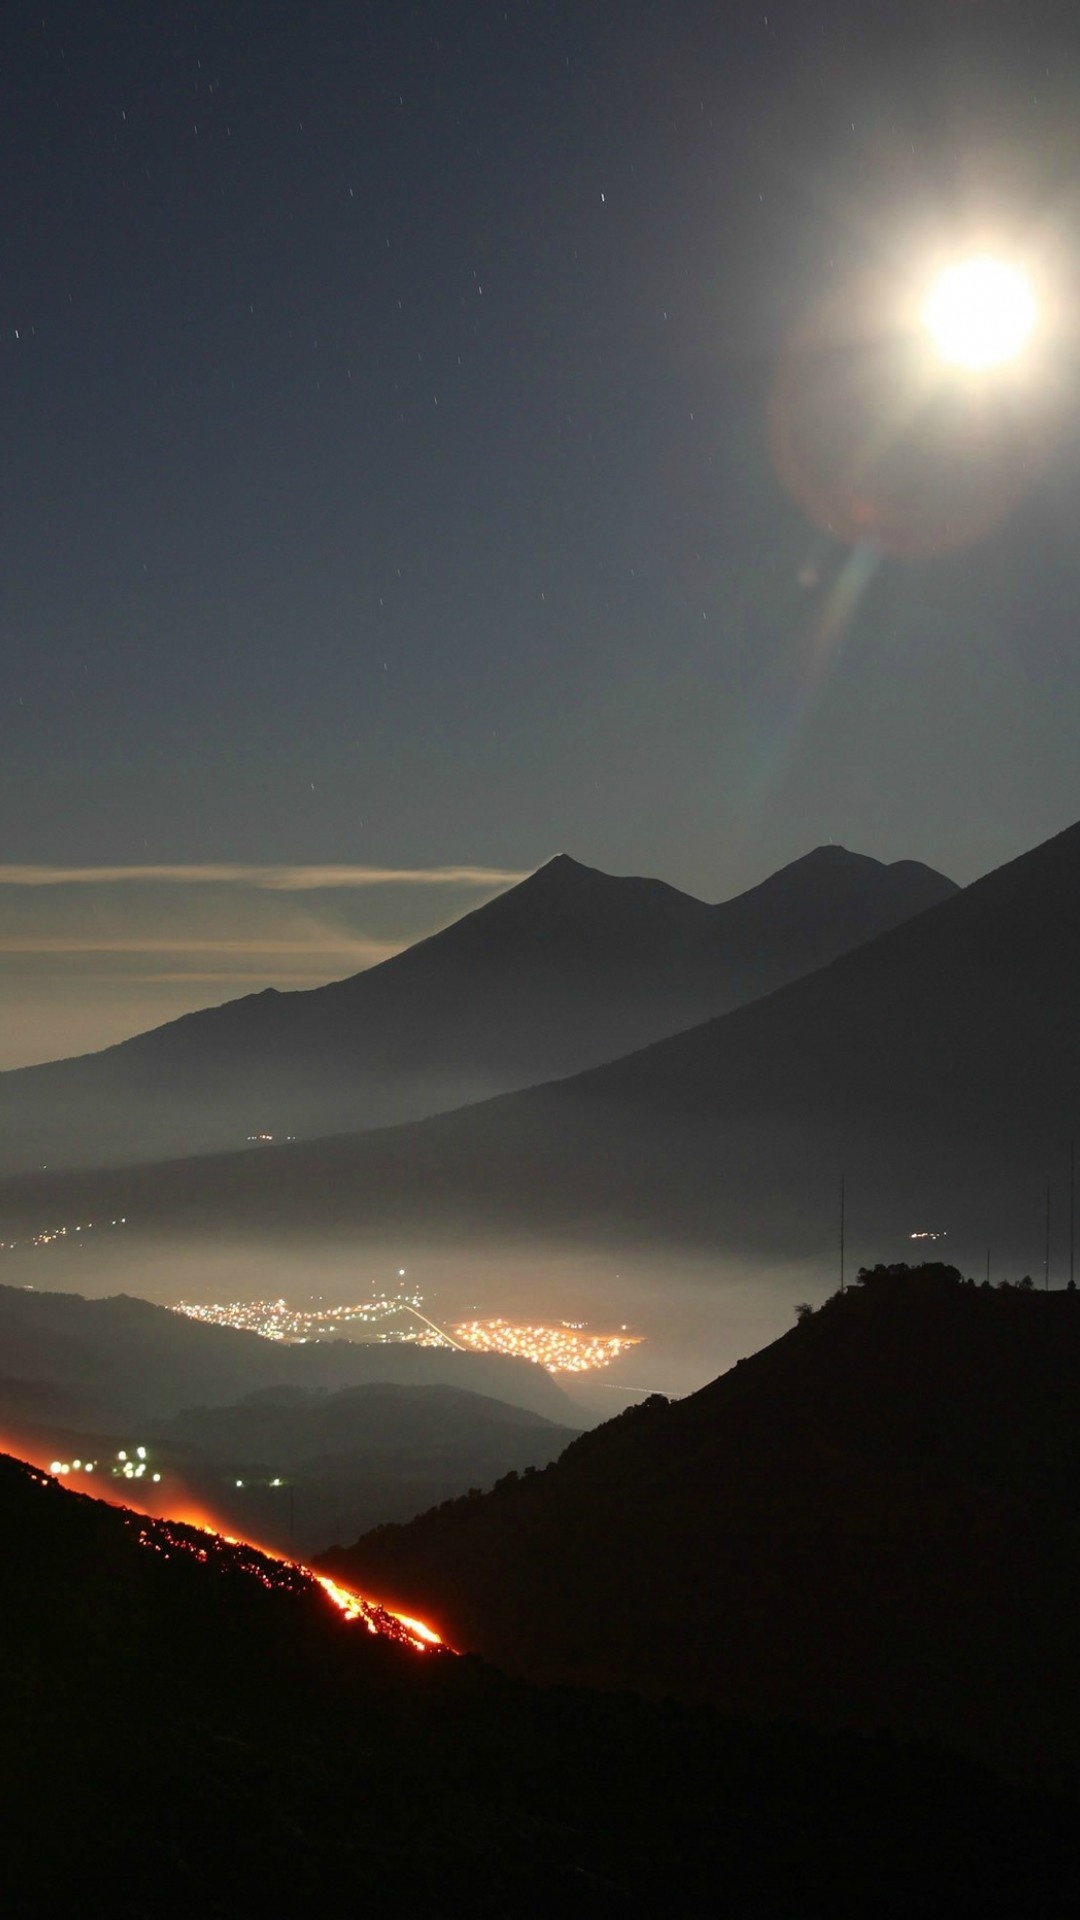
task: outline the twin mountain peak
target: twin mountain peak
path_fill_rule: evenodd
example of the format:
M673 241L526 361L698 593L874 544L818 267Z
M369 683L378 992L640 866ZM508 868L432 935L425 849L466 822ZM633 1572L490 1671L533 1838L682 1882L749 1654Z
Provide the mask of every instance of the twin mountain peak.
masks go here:
M304 1138L399 1124L600 1065L767 994L954 894L953 882L914 861L889 865L832 845L818 848L727 903L709 904L656 879L611 876L560 853L527 878L441 931L357 976L306 991L260 993L195 1013L96 1054L0 1075L0 1173L132 1162L239 1148L252 1136Z

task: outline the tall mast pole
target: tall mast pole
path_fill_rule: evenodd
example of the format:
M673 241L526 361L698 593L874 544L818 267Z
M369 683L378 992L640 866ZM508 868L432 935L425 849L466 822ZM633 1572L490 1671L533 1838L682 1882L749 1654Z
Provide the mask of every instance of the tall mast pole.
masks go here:
M1051 1190L1048 1182L1046 1189L1045 1206L1044 1276L1044 1288L1048 1290L1049 1286L1050 1251L1050 1224Z
M1075 1178L1076 1144L1074 1136L1070 1141L1069 1219L1069 1282L1070 1288L1074 1285L1075 1251Z
M840 1183L839 1234L840 1276L840 1290L842 1294L845 1290L845 1225L846 1179L842 1172Z
M1076 1267L1076 1139L1072 1139L1068 1144L1068 1285L1075 1286L1074 1267Z

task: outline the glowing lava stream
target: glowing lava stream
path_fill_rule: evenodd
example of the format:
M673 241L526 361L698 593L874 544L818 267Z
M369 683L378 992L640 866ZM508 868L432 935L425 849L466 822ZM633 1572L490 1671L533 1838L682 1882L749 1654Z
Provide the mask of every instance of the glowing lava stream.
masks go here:
M225 1532L208 1512L187 1500L168 1513L153 1510L165 1497L163 1488L148 1483L145 1487L129 1480L110 1483L104 1476L78 1488L85 1498L93 1498L168 1528L170 1524L192 1529L230 1547L246 1547L274 1565L308 1579L319 1586L348 1623L359 1619L372 1634L388 1636L420 1653L434 1647L452 1653L436 1631L426 1623L383 1606L298 1561L290 1560L252 1541ZM68 1481L53 1474L40 1449L0 1438L0 1451L28 1464L65 1491L76 1491ZM154 1545L147 1535L139 1535L142 1545ZM186 1544L174 1539L173 1546Z
M427 1646L444 1646L440 1636L426 1623L383 1607L379 1603L368 1601L352 1590L344 1587L327 1576L314 1573L311 1569L301 1566L300 1570L316 1580L334 1604L340 1608L347 1620L363 1618L371 1631L376 1633L381 1630L372 1615L384 1614L405 1630L407 1636L420 1652Z

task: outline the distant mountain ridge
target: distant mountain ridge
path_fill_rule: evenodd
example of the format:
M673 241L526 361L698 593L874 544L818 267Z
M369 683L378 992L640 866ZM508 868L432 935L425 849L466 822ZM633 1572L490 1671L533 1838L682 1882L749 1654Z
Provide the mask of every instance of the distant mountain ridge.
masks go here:
M190 1015L100 1053L0 1074L0 1173L75 1165L121 1164L239 1146L252 1134L298 1137L398 1123L597 1065L770 991L955 893L954 883L915 861L888 864L832 846L820 848L727 903L711 907L657 880L612 877L559 855L523 882L440 932L360 975L303 993L267 991Z
M263 1389L225 1407L195 1408L141 1429L157 1466L175 1466L183 1482L237 1532L285 1551L316 1552L381 1522L407 1519L441 1500L491 1485L505 1475L547 1466L575 1438L579 1427L560 1426L531 1411L462 1387L371 1382L330 1392L285 1388ZM290 1490L283 1499L282 1477Z
M0 1434L3 1443L41 1461L92 1462L103 1473L122 1449L145 1445L151 1470L159 1472L163 1512L194 1498L198 1510L211 1512L228 1531L288 1554L322 1551L382 1523L409 1519L433 1504L549 1463L576 1437L581 1425L562 1426L520 1406L459 1386L377 1381L331 1390L282 1385L263 1387L229 1404L196 1405L166 1418L147 1417L145 1407L100 1399L88 1422L80 1420L78 1393L30 1391L20 1397L11 1381L0 1379ZM71 1484L92 1493L100 1482L76 1470Z
M1055 1258L1060 1266L1068 1142L1080 1134L1080 827L1074 827L921 914L761 999L597 1069L407 1126L273 1149L107 1173L25 1179L0 1186L0 1218L40 1225L94 1206L131 1215L147 1233L338 1231L466 1244L497 1236L577 1244L648 1243L835 1258L839 1177L848 1178L848 1231L887 1251L916 1229L945 1226L959 1245L1033 1266L1042 1258L1045 1184L1055 1186Z

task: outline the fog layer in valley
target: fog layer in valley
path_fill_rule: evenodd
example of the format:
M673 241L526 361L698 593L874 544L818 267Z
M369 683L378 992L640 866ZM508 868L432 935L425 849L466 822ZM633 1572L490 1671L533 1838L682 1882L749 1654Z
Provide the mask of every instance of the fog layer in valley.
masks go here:
M835 1283L836 1274L810 1264L766 1265L733 1258L719 1260L642 1252L617 1257L588 1250L555 1253L507 1244L450 1252L407 1246L202 1243L197 1248L124 1238L118 1233L8 1255L0 1267L0 1281L45 1291L73 1291L95 1299L125 1293L167 1306L283 1299L300 1310L348 1305L407 1289L422 1296L424 1313L440 1327L499 1316L524 1324L584 1323L592 1332L617 1333L623 1328L642 1342L604 1369L555 1375L558 1383L591 1418L605 1418L651 1391L676 1397L692 1391L791 1326L796 1302L821 1299ZM365 1338L365 1332L349 1325L346 1338Z

